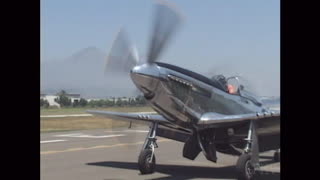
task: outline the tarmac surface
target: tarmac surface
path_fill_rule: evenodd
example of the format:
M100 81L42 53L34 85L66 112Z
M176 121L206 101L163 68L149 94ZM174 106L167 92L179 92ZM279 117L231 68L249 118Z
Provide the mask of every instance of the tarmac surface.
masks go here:
M157 142L160 147L155 150L157 167L155 173L147 175L141 175L138 169L137 162L139 153L147 133L148 128L140 127L136 129L131 129L123 128L115 130L100 129L96 130L70 131L47 133L41 133L41 152L41 179L44 180L74 180L127 180L146 179L150 180L185 179L236 179L235 168L235 164L237 160L237 156L231 156L218 153L218 163L213 163L205 159L202 153L193 161L183 158L182 155L183 143L159 137ZM260 158L262 169L257 179L280 179L280 163L273 162L273 150L262 154L260 154Z

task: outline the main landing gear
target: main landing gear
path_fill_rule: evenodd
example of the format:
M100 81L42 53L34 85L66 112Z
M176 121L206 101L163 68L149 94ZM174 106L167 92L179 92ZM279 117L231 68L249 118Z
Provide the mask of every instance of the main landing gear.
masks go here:
M252 180L255 176L256 172L260 170L259 157L258 137L256 132L257 126L256 128L256 123L253 119L250 123L250 124L247 141L247 145L244 151L244 152L239 158L236 165L236 170L238 177L238 179L243 180Z
M158 146L156 142L156 131L158 124L159 123L155 122L150 126L150 129L139 156L138 162L138 166L141 173L142 174L149 174L154 172L156 164L156 160L154 150L155 152L155 148L158 148Z

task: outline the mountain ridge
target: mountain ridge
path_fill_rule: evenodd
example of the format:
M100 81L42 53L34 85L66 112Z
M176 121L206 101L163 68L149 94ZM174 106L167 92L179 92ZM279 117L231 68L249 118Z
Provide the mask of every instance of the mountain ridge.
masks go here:
M41 87L41 92L44 93L53 92L53 90L69 89L76 93L79 93L86 97L98 97L121 96L131 96L134 89L134 84L130 81L130 77L123 77L119 78L115 77L106 77L104 73L105 66L107 54L98 48L94 46L89 46L82 49L59 61L41 61L41 82L40 80ZM128 83L132 85L131 87L126 86Z

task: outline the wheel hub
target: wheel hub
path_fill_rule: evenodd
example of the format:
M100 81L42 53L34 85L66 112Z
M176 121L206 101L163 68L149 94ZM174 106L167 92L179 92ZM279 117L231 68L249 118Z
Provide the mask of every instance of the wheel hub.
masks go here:
M150 162L151 158L149 155L146 159L146 165L149 169L150 167L150 166L151 160Z
M248 176L248 177L252 177L254 175L254 171L255 171L253 166L251 165L250 161L247 161L245 165L246 173Z

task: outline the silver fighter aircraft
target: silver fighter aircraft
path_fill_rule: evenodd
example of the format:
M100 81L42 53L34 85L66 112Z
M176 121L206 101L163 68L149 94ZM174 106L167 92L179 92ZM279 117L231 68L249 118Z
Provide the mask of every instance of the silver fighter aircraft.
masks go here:
M182 156L193 161L201 151L208 161L217 162L216 152L239 156L236 166L236 170L240 179L252 179L259 168L259 152L275 150L274 159L279 162L280 154L280 110L272 110L252 93L248 92L237 76L227 78L222 75L218 75L210 78L180 67L165 63L157 62L161 53L168 43L181 21L181 14L169 3L162 1L157 1L155 20L148 53L145 61L140 59L135 48L128 41L123 30L119 32L108 58L106 71L113 74L122 73L130 74L132 80L136 86L143 94L148 103L157 113L129 113L88 110L91 114L103 116L117 120L125 120L131 122L137 121L144 122L151 126L139 156L138 163L139 170L143 174L153 173L156 165L155 150L158 146L156 136L163 137L184 143Z

